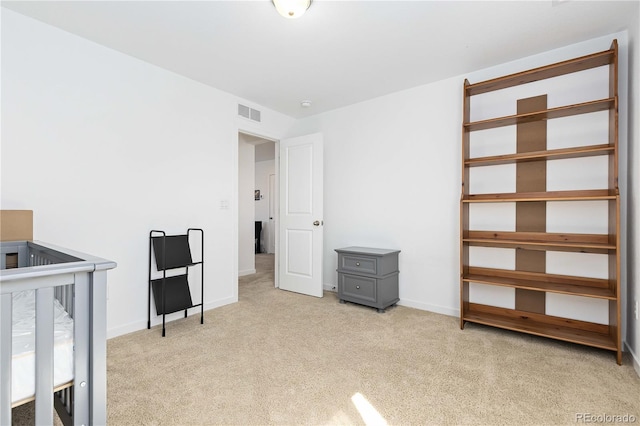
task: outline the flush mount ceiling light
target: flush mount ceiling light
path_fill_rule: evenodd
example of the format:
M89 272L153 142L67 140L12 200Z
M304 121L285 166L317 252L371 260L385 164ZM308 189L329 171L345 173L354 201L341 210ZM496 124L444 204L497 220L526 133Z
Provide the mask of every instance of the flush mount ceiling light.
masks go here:
M288 19L293 19L298 18L303 15L310 6L313 0L271 0L279 14Z

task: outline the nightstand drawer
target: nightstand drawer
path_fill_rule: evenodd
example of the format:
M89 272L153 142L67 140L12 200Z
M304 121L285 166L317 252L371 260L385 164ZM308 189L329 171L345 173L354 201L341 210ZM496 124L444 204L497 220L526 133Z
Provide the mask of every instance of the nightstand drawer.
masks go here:
M365 301L376 302L376 284L377 280L374 278L338 273L339 283L339 288L341 289L341 293L346 297L356 298Z
M376 275L377 273L377 259L374 257L370 257L358 255L340 254L339 257L339 264L338 268L342 271L349 271L358 273L362 273Z

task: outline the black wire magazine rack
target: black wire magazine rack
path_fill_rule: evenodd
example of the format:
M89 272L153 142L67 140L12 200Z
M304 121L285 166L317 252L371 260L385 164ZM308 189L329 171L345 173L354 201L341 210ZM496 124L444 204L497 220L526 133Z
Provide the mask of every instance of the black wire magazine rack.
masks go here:
M151 230L149 236L149 256L148 321L147 328L151 329L151 300L153 295L157 315L162 315L162 337L166 336L165 323L166 315L184 310L185 319L190 308L200 307L200 323L204 324L204 231L199 228L189 228L186 234L178 235L166 235L165 231ZM192 300L189 284L189 268L199 266L201 270L200 278L200 303L194 304ZM200 232L201 246L200 261L193 262L189 240L192 232ZM154 256L155 258L157 272L162 272L162 277L152 279L152 260ZM184 274L167 276L167 271L175 270L184 268Z

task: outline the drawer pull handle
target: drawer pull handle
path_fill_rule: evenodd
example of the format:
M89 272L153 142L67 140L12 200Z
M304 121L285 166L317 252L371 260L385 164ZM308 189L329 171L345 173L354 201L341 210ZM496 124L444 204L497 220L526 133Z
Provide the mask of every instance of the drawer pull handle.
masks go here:
M358 285L357 284L356 289L360 289L360 286Z
M360 263L358 262L356 262L356 266L360 266Z

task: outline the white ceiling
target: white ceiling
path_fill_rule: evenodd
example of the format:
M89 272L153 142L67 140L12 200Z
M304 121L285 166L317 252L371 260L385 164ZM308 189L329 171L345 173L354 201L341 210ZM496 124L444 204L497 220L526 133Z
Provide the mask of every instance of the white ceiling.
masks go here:
M457 1L341 1L315 0L306 14L297 20L288 20L277 14L270 0L253 1L1 1L4 7L40 20L127 54L296 118L315 114L390 93L495 65L581 41L638 26L639 1L561 1L553 0L517 2ZM307 99L314 102L311 108L301 108L300 102Z

